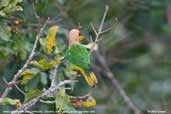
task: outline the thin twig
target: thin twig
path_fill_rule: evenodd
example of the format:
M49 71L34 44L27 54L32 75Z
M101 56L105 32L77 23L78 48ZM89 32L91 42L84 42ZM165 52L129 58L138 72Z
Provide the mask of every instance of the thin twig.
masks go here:
M40 102L42 103L49 104L53 104L57 102L55 101L47 101L40 99Z
M56 78L58 66L60 64L56 65L52 70L51 68L51 83L50 87L55 87L56 85ZM50 95L55 96L57 94L54 92L52 93L50 93Z
M75 82L74 80L65 80L61 82L56 86L55 87L51 87L48 89L43 93L30 101L22 105L23 106L18 109L11 112L11 114L19 114L27 110L36 104L41 98L50 94L51 93L52 93L58 89L62 86L66 84L69 84Z
M33 112L29 111L25 110L27 111L22 110L24 111L21 111L18 113L15 114L25 113L23 114L27 113L26 114L28 113L29 114L35 114ZM11 113L12 113L12 112L11 111Z
M100 33L103 34L111 30L112 28L113 30L113 26L110 27L105 30ZM99 40L100 40L100 39L99 38Z
M35 17L39 23L40 26L40 17L37 13L34 1L32 5L33 9L33 10Z
M49 20L49 18L48 18L38 33L35 40L32 50L28 58L22 68L18 70L16 74L15 74L13 78L8 84L9 85L10 85L10 87L7 87L3 93L1 97L2 98L6 97L11 89L12 87L11 86L17 84L16 83L17 79L21 76L22 72L26 69L28 65L33 58L34 57L36 48L40 37L43 32L43 31L45 28Z
M51 71L51 87L57 86L56 85L56 77L58 65L56 65Z
M15 84L16 89L20 91L23 95L26 95L26 93L22 90L16 85Z
M6 88L3 93L0 99L1 99L2 102L3 98L7 96L9 92L12 88L10 87L11 88Z
M97 32L93 23L90 23L91 26L95 34L96 36L97 34Z
M82 99L86 98L90 96L90 93L87 94L83 96L69 96L72 100L72 98L75 99Z
M95 44L97 42L102 32L103 27L104 23L105 20L109 9L110 8L106 5L104 14L99 28L98 31L98 32L95 39Z
M94 51L94 48L97 43L99 40L100 36L103 32L102 31L104 23L105 20L109 9L108 5L106 5L104 14L103 15L100 25L98 31L97 31L92 23L91 24L93 30L95 34L96 35L95 40L93 43L92 47L90 49L90 53Z

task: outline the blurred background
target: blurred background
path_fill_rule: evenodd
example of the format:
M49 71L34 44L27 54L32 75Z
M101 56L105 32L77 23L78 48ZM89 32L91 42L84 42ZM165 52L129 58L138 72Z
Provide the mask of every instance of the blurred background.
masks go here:
M99 47L99 56L103 57L108 68L115 77L114 77L119 83L131 100L139 110L146 114L148 110L160 110L171 111L171 52L171 0L23 0L20 4L24 11L16 11L12 13L5 11L6 16L0 16L0 82L1 86L0 91L1 95L5 86L3 79L4 76L9 81L11 80L14 73L22 66L31 50L35 36L38 31L39 24L33 10L36 10L38 16L40 16L39 21L43 23L50 16L50 21L47 25L59 25L61 28L59 37L67 39L67 34L70 29L75 28L79 28L81 32L89 41L92 36L93 40L95 38L95 34L90 24L93 23L97 30L98 28L105 10L105 6L108 5L109 9L104 25L103 29L107 31L101 35L102 40L98 41ZM90 92L96 99L97 105L91 109L96 111L97 114L133 114L132 110L127 105L112 83L112 81L107 77L104 69L98 60L98 55L92 54L93 61L92 68L96 74L99 81L98 87L92 89L86 86L86 84L76 86L74 93L76 95L82 95ZM40 77L37 77L26 86L20 85L20 88L26 91L30 88L40 88L47 87L49 83L48 74L43 73ZM18 90L14 88L9 94L10 97L15 98L24 99L22 94ZM55 107L40 104L35 106L39 109L50 109ZM44 57L41 53L41 48L40 48L35 58ZM6 109L14 109L14 107L6 106L1 106L0 110ZM0 14L2 14L1 8L0 10ZM16 22L17 19L19 23ZM46 35L46 30L44 34Z

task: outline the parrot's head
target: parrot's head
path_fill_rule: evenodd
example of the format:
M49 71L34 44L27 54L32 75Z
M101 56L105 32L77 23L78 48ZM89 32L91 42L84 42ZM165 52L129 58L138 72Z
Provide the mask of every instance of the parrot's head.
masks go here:
M80 31L77 29L72 29L69 33L69 47L70 47L74 44L80 44L79 35Z

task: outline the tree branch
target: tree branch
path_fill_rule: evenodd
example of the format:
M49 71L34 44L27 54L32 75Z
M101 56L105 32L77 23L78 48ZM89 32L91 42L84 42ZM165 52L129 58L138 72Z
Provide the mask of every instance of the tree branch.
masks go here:
M22 73L27 67L30 62L33 58L34 57L36 48L40 37L43 32L43 31L45 28L49 20L49 18L48 18L42 27L41 29L40 27L40 30L36 36L36 38L31 52L28 58L22 68L18 70L16 74L15 74L13 78L8 84L9 85L4 91L1 97L1 99L7 96L13 85L15 85L17 80L21 75Z
M18 109L11 112L11 114L19 114L25 112L30 108L36 104L41 98L50 94L51 93L52 93L58 89L62 86L66 84L69 84L75 82L74 80L65 80L61 82L56 86L52 86L39 96L26 103L22 105L23 106Z
M95 40L95 44L97 42L100 37L100 36L102 33L102 31L104 23L105 20L109 9L109 6L107 4L105 7L105 13L104 11L103 17L98 30Z
M37 13L34 1L32 5L32 6L35 18L36 18L40 26L40 21L41 23L40 18L40 17Z
M100 54L97 50L95 53L96 58L102 67L101 71L102 71L105 76L106 77L110 80L113 86L117 91L120 96L121 96L126 104L134 113L135 114L142 114L141 112L137 107L131 100L124 90L121 85L117 80L115 77L115 76L112 72L107 65L107 64L103 56L101 55Z
M105 32L102 31L104 23L104 22L106 18L109 8L109 7L107 4L105 7L105 11L102 18L98 31L97 31L92 23L91 22L91 26L95 34L96 35L95 40L91 48L90 49L90 53L94 51L94 48L97 43L100 39L99 39L101 34Z
M56 65L51 71L51 87L57 86L56 85L56 77L58 65Z

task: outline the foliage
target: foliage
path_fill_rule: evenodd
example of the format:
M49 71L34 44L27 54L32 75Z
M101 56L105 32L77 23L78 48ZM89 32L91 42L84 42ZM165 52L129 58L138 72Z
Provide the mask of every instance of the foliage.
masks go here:
M1 0L0 3L0 16L7 16L16 11L22 11L23 10L21 6L20 6L17 4L23 1L21 0Z

